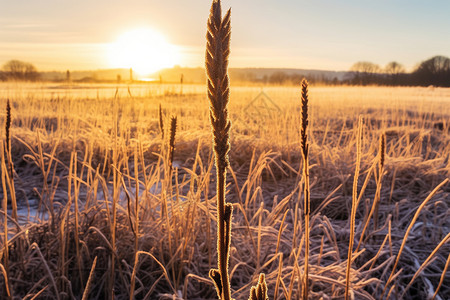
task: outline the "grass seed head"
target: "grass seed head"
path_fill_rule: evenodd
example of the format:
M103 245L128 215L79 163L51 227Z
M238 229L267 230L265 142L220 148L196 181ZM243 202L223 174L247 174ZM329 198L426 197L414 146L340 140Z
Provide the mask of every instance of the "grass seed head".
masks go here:
M10 137L11 119L11 108L9 99L7 99L6 110L6 118L5 129L6 147L6 148L7 153L10 149Z
M382 172L384 168L385 162L386 145L385 144L385 134L383 133L380 138L380 147L379 151L380 155L380 159L379 164L380 168L380 172Z
M220 169L225 169L229 164L228 157L228 153L230 149L229 138L229 133L231 124L228 118L229 86L229 79L227 71L230 51L230 35L231 31L230 18L231 11L229 9L222 20L221 13L221 6L220 1L213 1L207 25L208 29L207 31L206 66L208 93L208 97L210 104L210 119L212 127L214 140L214 148L217 162Z
M177 124L177 118L176 116L172 116L171 119L170 135L169 146L169 158L170 166L172 166L173 162L174 151L175 147L175 139Z
M163 140L164 138L164 128L163 115L162 111L161 104L159 104L159 126L162 138Z
M257 285L251 288L249 300L267 300L269 299L267 293L268 290L267 285L265 279L265 274L261 272Z
M308 120L308 83L306 79L303 79L301 83L301 95L302 113L301 134L301 146L302 152L305 158L306 159L308 155L307 134L307 129L309 121Z

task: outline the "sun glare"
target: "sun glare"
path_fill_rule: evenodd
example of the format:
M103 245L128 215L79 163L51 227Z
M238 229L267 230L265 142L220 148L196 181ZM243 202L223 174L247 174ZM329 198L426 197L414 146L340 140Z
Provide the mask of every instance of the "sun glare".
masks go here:
M115 68L131 68L136 72L142 75L150 74L164 68L172 67L179 63L179 54L176 47L167 42L163 35L153 29L147 28L139 28L125 33L118 38L115 42L109 45L108 50L109 64Z

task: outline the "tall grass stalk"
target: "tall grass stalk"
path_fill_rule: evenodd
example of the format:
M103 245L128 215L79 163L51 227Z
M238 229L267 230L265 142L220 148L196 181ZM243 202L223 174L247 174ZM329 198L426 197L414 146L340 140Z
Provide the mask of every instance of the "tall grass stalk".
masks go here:
M164 125L162 109L161 104L159 104L159 127L161 135L162 140L164 140Z
M375 206L373 219L374 221L374 231L376 231L378 227L378 216L379 204L381 196L381 190L383 174L384 170L386 147L385 139L385 135L383 133L380 138L379 155L379 172L378 176L379 176L377 184L376 192L374 200L374 204Z
M7 154L9 171L10 173L10 177L13 178L13 173L11 157L11 135L10 137L11 124L12 120L11 119L11 108L9 99L7 99L6 110L5 134L6 144L6 149L5 149Z
M177 118L176 116L172 116L171 119L170 133L169 146L169 175L173 174L172 173L173 160L174 156L175 144L175 138L177 127Z
M380 138L379 153L379 158L378 162L379 170L377 183L376 190L372 206L366 219L362 230L360 235L360 239L356 248L355 252L358 251L363 242L364 236L373 215L374 225L374 231L378 230L377 229L378 219L378 206L380 201L381 195L382 177L383 177L385 161L386 150L385 141L385 136L383 133ZM359 202L362 196L368 181L372 169L376 169L373 166L369 171L362 189L361 188L360 195L358 201Z
M351 278L351 268L353 248L353 244L355 229L355 222L357 205L358 193L357 189L358 187L358 179L360 170L362 141L363 119L360 115L358 122L358 129L356 139L357 150L356 155L356 162L354 178L353 184L352 199L352 203L350 219L350 236L349 241L348 256L346 272L345 300L349 299L350 286Z
M212 128L215 158L217 183L217 237L218 269L211 269L209 274L215 285L219 299L224 300L231 300L231 296L230 283L228 271L229 255L231 235L231 223L233 206L225 201L226 170L229 164L228 157L228 153L230 149L229 134L231 124L228 118L229 86L229 80L227 72L228 64L228 59L230 52L230 35L231 31L230 20L231 9L222 17L221 4L220 0L214 0L211 7L207 27L206 65L208 96L210 103L210 119Z
M11 133L12 117L10 101L11 100L7 99L6 110L5 134L6 144L5 148L8 170L9 175L7 177L7 182L10 189L11 204L12 210L12 216L15 221L18 221L17 204L16 199L14 179L14 168L12 159L11 144Z
M305 255L304 278L302 296L304 300L308 299L309 273L309 244L310 230L309 226L310 216L310 197L309 174L309 168L308 157L309 147L307 139L308 137L307 133L308 125L308 83L306 79L303 79L301 83L301 102L302 106L301 117L301 137L300 135L301 143L301 151L303 163L304 189L304 207L305 229Z
M97 255L94 259L90 272L86 286L83 293L82 300L86 300L88 299L90 287L93 280L93 276L95 269L97 261Z
M112 154L112 164L111 168L113 172L113 187L112 210L112 219L110 224L111 236L111 243L112 249L110 259L110 272L109 283L106 287L107 289L107 293L112 300L114 297L115 275L115 270L116 236L117 224L116 224L119 196L120 198L120 191L121 179L119 155L118 131L119 113L119 108L116 100L114 104L113 123L113 130L114 142ZM105 205L109 206L108 201Z
M3 263L2 269L5 283L7 297L11 297L9 283L9 254L8 239L7 204L7 198L8 200L6 185L7 168L5 162L4 149L4 145L2 140L0 140L1 162L0 160L1 175L0 173L1 179L1 183L3 190L3 203L4 222L3 243L4 249L1 250L2 254L1 256Z
M79 193L80 183L77 176L77 164L78 160L77 151L73 151L71 157L71 165L73 162L73 169L74 173L68 176L73 176L72 179L74 187L74 195L75 215L74 219L75 225L75 237L74 235L75 240L75 244L77 260L78 269L80 282L80 286L83 287L84 285L84 281L82 275L82 266L80 250L79 231L79 201L78 197ZM82 177L82 174L79 176Z

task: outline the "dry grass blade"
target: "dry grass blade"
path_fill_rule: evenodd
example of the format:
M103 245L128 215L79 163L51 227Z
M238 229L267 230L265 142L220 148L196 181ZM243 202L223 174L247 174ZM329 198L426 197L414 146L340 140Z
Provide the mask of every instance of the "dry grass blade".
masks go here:
M10 291L9 288L9 282L7 273L3 265L3 264L0 263L0 270L2 273L4 278L6 293L7 297L11 297Z
M355 172L354 177L352 197L352 203L350 219L350 234L349 241L348 256L346 272L345 300L348 300L350 296L351 271L351 267L353 250L353 244L355 229L355 222L357 205L358 193L357 189L358 185L358 180L360 169L361 160L361 156L363 121L361 115L358 122L357 145L357 152Z
M56 282L48 264L43 255L37 243L33 243L30 247L31 252L33 250L35 250L37 252L40 259L47 272L47 274L54 288L55 292L56 299L60 300L59 292L57 287Z
M136 262L139 258L139 254L144 254L150 256L161 268L163 272L164 277L166 278L167 282L172 290L173 293L176 293L176 291L171 282L170 278L166 269L163 265L155 256L148 252L144 251L138 251L136 254L137 260L136 258Z
M38 297L50 286L48 285L47 285L43 288L30 299L30 300L34 300L38 299Z
M406 231L404 236L398 253L393 268L384 288L381 297L382 299L386 291L386 289L391 282L392 280L401 255L404 248L410 232L420 213L425 206L432 197L438 192L440 188L449 182L449 179L447 178L437 186L436 187L428 196L422 203L417 210Z
M439 291L444 281L444 279L445 277L450 264L450 252L447 258L445 266L442 272L441 277L439 283L431 300L434 300L436 298Z
M418 269L409 283L404 290L402 294L401 298L404 298L406 291L410 288L412 284L417 278L424 269L425 269L435 256L436 252L444 245L450 240L450 233L448 233L444 238L436 247L432 252L422 264L419 269Z
M82 300L86 300L89 298L87 298L89 294L90 286L92 282L93 278L93 276L97 261L97 255L94 259L90 272L85 289L84 290Z

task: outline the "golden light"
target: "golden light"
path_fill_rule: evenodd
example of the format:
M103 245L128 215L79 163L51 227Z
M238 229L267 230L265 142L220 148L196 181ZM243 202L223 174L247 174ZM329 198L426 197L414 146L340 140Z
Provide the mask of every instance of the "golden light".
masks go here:
M172 67L179 63L179 53L176 47L167 42L163 35L153 29L147 28L139 28L127 32L120 36L117 41L109 45L108 50L108 55L110 66L114 68L131 68L136 72L143 75L152 73L164 68Z

